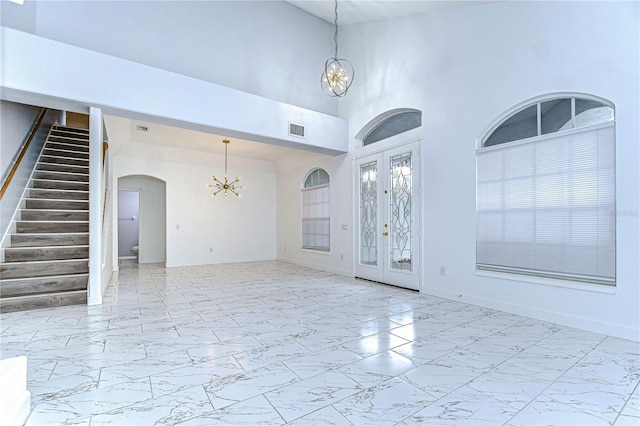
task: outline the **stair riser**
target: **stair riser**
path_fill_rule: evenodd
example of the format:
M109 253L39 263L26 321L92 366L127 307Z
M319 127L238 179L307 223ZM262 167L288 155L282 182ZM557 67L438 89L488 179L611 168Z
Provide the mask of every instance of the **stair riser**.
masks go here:
M0 264L0 274L4 280L19 278L44 277L49 276L60 275L83 274L88 273L88 260L82 260L63 262L46 262L34 264L33 263L17 264L6 263Z
M47 146L43 151L43 155L48 156L62 157L69 158L73 158L80 159L88 161L89 159L89 152L81 152L72 150L68 150L63 148L59 149L53 149Z
M39 171L60 172L77 173L84 174L88 174L88 167L75 166L71 165L65 165L46 163L38 163L35 169Z
M48 141L45 145L45 149L51 149L69 151L74 151L82 153L89 153L89 149L88 145L80 143L76 144L72 142L54 142Z
M89 145L89 135L78 134L76 133L56 132L52 132L52 134L48 140L55 142L64 142L78 144L83 145Z
M88 246L80 247L63 247L31 248L9 248L5 249L5 262L45 261L50 260L85 259L89 258L89 250Z
M89 192L58 191L54 190L40 189L34 188L29 190L29 194L30 198L37 199L65 200L89 200Z
M87 304L87 296L86 292L75 292L46 295L40 295L23 298L11 299L0 299L0 312L5 313L37 309L41 309L64 306Z
M89 174L82 174L62 173L42 171L36 171L34 174L34 179L46 179L64 181L84 182L89 183Z
M42 189L53 189L66 190L85 191L89 191L89 184L82 182L72 182L52 180L33 180L33 188Z
M25 209L38 209L61 210L89 210L89 205L88 201L68 200L56 200L34 199L26 199L25 202Z
M80 233L89 231L89 224L80 222L30 222L18 221L16 224L16 229L17 233Z
M53 136L49 137L48 142L67 144L70 144L82 146L89 146L89 140L87 139L78 139L77 137L65 136Z
M47 163L52 163L62 165L69 165L82 166L89 167L89 160L56 156L48 155L44 155L40 157L40 161Z
M23 234L15 234L11 235L11 247L39 247L81 245L89 245L89 237L88 233L82 233L80 234L74 234L70 235L64 234L37 235Z
M44 210L21 210L21 220L32 221L32 220L39 221L89 221L89 213L85 211L66 211Z
M6 280L0 281L0 298L14 297L21 296L72 291L87 290L88 278L87 274L79 276L69 276L51 277L35 278L16 280Z
M65 134L71 133L76 134L80 134L84 135L88 137L89 133L89 129L74 127L70 127L62 125L58 125L53 128L52 132L57 132Z

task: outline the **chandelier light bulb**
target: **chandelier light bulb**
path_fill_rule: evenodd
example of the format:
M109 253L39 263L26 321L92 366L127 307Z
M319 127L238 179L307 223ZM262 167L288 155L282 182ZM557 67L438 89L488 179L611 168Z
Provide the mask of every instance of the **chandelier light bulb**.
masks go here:
M353 79L353 68L349 61L342 59L331 58L326 61L324 70L322 74L321 82L321 86L324 92L329 96L342 97L347 93Z

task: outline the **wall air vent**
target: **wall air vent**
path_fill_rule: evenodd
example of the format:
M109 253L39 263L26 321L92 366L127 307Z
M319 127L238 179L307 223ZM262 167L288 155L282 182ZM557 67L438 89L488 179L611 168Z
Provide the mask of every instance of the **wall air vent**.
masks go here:
M137 131L142 132L146 132L148 131L148 127L147 126L137 125L136 128Z
M291 122L289 122L289 135L304 138L305 136L305 129L304 125L299 124Z

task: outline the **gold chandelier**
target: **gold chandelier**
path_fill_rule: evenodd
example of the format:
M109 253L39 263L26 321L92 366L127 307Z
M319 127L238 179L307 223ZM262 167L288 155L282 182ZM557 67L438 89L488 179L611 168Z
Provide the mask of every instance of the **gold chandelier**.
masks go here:
M240 197L239 189L244 189L244 187L236 184L240 181L240 177L238 177L230 182L229 182L228 178L227 167L227 159L228 145L230 141L226 139L222 141L225 145L225 160L224 177L224 181L220 180L214 176L212 178L215 184L209 184L208 187L215 188L214 192L210 195L215 196L224 190L224 196L227 197L229 192L233 194L237 197Z
M353 82L354 72L353 67L349 61L345 59L338 59L338 5L337 0L335 0L334 6L335 18L334 23L335 31L334 35L335 51L334 57L327 60L325 64L321 79L321 86L326 95L336 97L343 97L347 92Z

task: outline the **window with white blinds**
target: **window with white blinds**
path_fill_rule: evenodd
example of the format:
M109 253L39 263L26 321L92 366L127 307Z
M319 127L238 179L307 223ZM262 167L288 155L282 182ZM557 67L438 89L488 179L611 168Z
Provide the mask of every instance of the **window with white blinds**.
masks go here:
M330 197L329 176L327 172L322 169L315 169L307 175L302 192L301 233L301 244L302 248L326 251L330 251Z
M616 270L615 159L615 128L612 119L604 123L542 135L538 124L538 136L478 148L477 156L477 269L515 273L611 285L615 285ZM576 114L573 108L570 119L575 123ZM538 105L538 119L542 116Z

